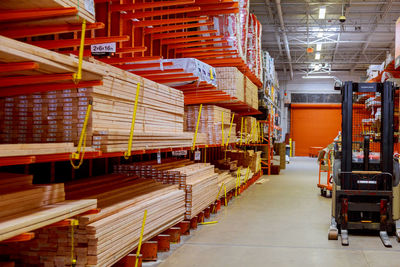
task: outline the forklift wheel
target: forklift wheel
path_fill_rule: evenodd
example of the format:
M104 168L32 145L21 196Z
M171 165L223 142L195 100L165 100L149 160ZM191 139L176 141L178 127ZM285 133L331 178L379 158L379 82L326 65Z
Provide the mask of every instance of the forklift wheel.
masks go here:
M332 198L332 191L328 190L326 192L326 197L328 198Z
M328 233L328 240L338 240L338 230L336 229L330 229Z
M324 189L322 187L320 190L320 195L323 196L324 196Z

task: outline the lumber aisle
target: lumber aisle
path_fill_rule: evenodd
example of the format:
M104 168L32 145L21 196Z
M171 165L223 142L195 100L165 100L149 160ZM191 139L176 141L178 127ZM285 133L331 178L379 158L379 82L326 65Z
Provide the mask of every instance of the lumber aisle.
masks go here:
M82 216L78 217L79 225L75 230L74 240L75 242L76 266L110 266L126 255L137 247L144 210L147 210L147 216L144 235L144 240L147 240L175 225L184 219L185 207L185 195L183 191L178 189L178 185L161 184L151 179L141 179L136 176L127 176L123 174L112 174L98 177L88 178L66 183L65 185L66 197L70 201L78 201L72 199L92 198L97 199L100 212L96 214ZM71 262L71 250L70 227L62 228L47 228L38 230L37 233L42 239L7 246L8 252L12 255L12 259L17 259L27 264L32 264L48 266L69 266ZM27 254L37 257L23 257ZM17 246L17 250L13 249Z

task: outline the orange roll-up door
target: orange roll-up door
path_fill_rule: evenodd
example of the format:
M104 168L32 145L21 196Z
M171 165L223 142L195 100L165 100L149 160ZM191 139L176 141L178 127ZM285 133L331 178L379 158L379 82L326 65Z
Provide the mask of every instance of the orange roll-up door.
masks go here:
M341 104L291 104L291 136L293 141L295 141L295 156L309 156L310 147L325 147L331 143L341 129Z

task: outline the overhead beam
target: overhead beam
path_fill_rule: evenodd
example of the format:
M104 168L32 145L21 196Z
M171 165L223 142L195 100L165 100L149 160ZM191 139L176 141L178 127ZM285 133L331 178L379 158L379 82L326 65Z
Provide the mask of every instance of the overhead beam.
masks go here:
M280 23L285 49L287 55L289 67L290 74L290 78L293 79L293 72L292 61L291 57L289 44L287 36L285 30L285 26L283 18L283 15L280 3L282 2L279 0L275 0L275 2L277 7L277 11Z

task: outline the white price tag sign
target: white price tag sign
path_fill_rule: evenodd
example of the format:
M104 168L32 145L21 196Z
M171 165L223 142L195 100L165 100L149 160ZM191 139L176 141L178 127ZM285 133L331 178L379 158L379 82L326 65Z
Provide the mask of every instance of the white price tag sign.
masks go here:
M115 53L116 51L116 43L114 42L112 43L107 43L91 45L91 52L94 53Z
M199 151L195 151L194 157L195 161L199 161L201 158L201 152Z
M161 152L159 152L161 151L157 152L157 164L161 164Z
M172 151L172 156L186 156L187 154L187 150L182 150L178 151Z

